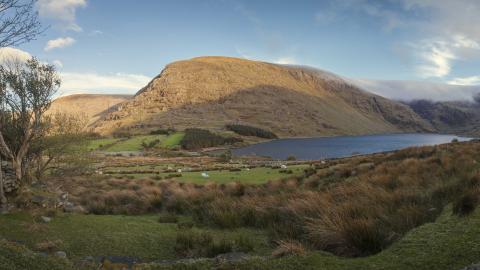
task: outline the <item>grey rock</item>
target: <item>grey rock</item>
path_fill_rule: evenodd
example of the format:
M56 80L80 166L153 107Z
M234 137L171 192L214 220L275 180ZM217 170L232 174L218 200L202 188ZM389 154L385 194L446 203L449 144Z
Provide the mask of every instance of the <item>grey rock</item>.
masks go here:
M66 258L67 256L66 252L62 251L58 251L53 254L57 257L63 258Z
M475 265L468 266L462 269L463 270L480 270L480 264L473 264Z
M41 216L41 219L43 223L48 223L52 221L52 218L44 216Z
M81 206L76 206L72 204L65 204L63 208L64 212L71 213L82 214L86 214L88 211L84 208Z
M42 205L46 203L47 198L43 196L39 195L34 195L31 200L32 202L33 203L41 206Z
M251 256L245 253L241 252L231 252L229 253L221 254L215 257L215 261L218 263L231 262L237 262L247 260L252 257Z

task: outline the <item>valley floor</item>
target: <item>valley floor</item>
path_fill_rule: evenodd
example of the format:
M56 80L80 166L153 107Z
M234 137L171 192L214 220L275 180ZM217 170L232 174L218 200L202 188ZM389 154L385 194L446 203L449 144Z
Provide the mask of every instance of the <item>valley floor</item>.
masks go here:
M477 206L480 178L480 142L474 141L428 147L412 148L394 152L315 162L252 160L223 161L217 157L105 156L93 176L50 177L44 185L38 185L23 191L25 199L13 202L26 206L0 216L0 270L101 269L301 269L339 270L344 269L423 269L458 270L480 261L480 210ZM56 204L66 193L70 202L91 214L60 212ZM234 257L225 259L223 255Z

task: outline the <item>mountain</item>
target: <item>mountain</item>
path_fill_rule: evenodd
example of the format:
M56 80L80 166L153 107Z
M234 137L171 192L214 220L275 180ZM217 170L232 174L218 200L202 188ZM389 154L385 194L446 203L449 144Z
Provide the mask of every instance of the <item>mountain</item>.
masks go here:
M478 136L480 135L480 102L453 101L437 102L426 100L413 100L415 101L406 102L405 104L409 105L418 115L430 122L437 132L444 133L451 133Z
M102 115L107 112L120 103L124 102L130 99L133 96L127 95L107 95L85 94L77 94L56 98L52 103L46 114L51 114L59 112L63 113L80 115L81 114L90 119L90 123L97 121Z
M364 91L334 74L311 68L298 66L288 66L228 57L200 57L168 64L163 71L131 99L121 104L92 125L93 129L100 133L107 134L119 129L132 131L165 127L173 127L179 129L191 127L199 127L222 130L226 124L237 123L261 127L272 131L281 137L349 135L395 132L412 132L433 131L431 124L421 118L408 106Z

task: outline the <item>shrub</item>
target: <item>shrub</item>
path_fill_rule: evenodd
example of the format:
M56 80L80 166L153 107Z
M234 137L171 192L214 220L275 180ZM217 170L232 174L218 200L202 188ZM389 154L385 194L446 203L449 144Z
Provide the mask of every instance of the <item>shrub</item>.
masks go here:
M156 140L148 141L150 142L142 141L141 146L146 150L152 149L156 147L159 143L160 145L160 140L158 139L154 139Z
M241 139L232 137L224 137L213 133L207 130L195 128L185 129L185 135L180 144L184 149L189 150L193 150L202 148L213 147L221 145L232 144L243 141Z
M260 128L244 125L232 124L228 124L230 125L226 125L226 129L234 132L240 135L245 136L253 136L261 138L270 139L274 139L278 138L273 132L265 130Z
M453 213L459 216L465 216L470 214L474 211L477 206L479 202L479 195L477 192L473 191L468 191L467 193L463 195L454 202L453 207Z

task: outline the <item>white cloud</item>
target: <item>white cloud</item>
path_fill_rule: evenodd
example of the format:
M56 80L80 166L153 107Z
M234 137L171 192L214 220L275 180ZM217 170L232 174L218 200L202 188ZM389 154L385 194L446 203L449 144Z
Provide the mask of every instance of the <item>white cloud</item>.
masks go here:
M349 81L365 90L390 99L399 100L406 100L406 101L418 99L425 99L435 101L454 101L469 100L471 101L474 94L480 93L480 85L472 86L453 85L441 83L436 83L421 81L399 81L379 80L357 79L346 79Z
M295 58L293 57L281 57L277 59L272 62L275 63L285 65L290 65L297 64L297 62Z
M82 29L76 22L76 9L86 7L87 4L86 0L38 0L36 6L41 17L52 19L58 21L58 25L65 30L82 31Z
M49 51L53 49L60 48L64 48L73 45L76 41L76 40L70 37L66 37L62 38L58 38L53 40L49 40L47 43L45 48L44 49L45 51Z
M62 95L77 93L127 93L131 94L135 93L147 84L152 78L144 75L119 73L113 74L82 73L81 73L65 72L61 73L62 83L60 91Z
M450 84L455 85L462 85L467 86L476 85L480 85L480 76L472 76L468 77L461 77L455 78L447 82Z
M98 30L94 30L89 33L90 36L95 36L102 35L103 33L102 31Z
M474 55L480 53L480 45L474 40L470 39L463 35L458 35L445 39L429 39L423 40L418 44L411 44L411 46L418 56L420 60L420 62L416 69L419 76L423 78L428 78L433 77L442 78L450 74L454 60L470 59Z
M18 60L24 62L25 62L33 57L30 53L23 51L19 49L8 47L4 47L6 48L0 48L0 64L3 63L10 61L16 61Z

